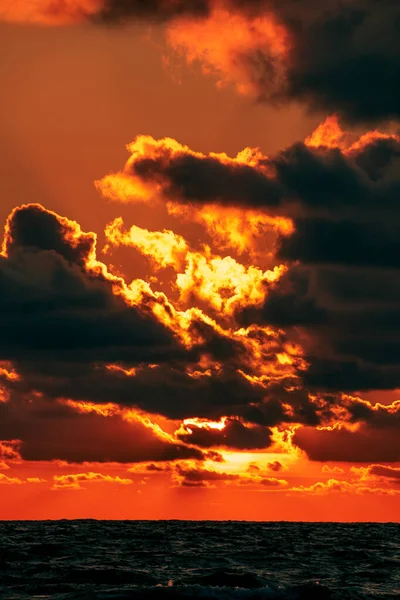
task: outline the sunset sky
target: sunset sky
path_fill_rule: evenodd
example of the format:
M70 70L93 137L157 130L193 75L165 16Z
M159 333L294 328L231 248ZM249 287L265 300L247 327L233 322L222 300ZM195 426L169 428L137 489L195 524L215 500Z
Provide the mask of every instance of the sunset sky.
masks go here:
M0 6L0 166L2 247L0 273L0 519L102 518L107 519L230 519L322 521L400 521L400 195L400 44L394 24L400 21L400 6L396 0L33 0L2 0Z

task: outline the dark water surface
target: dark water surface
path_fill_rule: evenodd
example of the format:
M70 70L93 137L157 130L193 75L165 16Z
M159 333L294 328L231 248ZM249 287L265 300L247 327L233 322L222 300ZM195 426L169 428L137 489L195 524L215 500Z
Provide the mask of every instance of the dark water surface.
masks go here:
M297 523L98 521L19 522L0 522L0 600L41 599L170 599L174 598L245 599L320 600L333 599L400 599L400 524L315 524Z

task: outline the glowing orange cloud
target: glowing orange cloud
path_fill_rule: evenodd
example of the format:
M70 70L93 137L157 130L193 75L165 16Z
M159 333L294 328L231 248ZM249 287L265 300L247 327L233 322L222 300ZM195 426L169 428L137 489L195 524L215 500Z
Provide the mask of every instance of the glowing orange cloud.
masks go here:
M190 487L211 488L220 485L246 486L263 487L276 491L285 489L288 485L287 480L270 477L264 477L250 472L236 473L232 473L222 470L200 467L190 463L182 463L175 466L171 477L173 484L185 487Z
M133 142L126 146L130 156L122 172L110 174L95 182L96 186L105 197L121 202L152 202L157 199L157 196L163 193L163 176L161 169L157 169L157 165L168 166L174 160L189 157L203 161L211 160L226 166L234 170L243 167L255 168L266 158L257 149L247 148L239 153L233 158L224 153L217 153L211 152L207 154L195 151L188 147L169 137L158 140L146 135L138 135ZM135 175L135 164L148 159L156 162L153 168L150 164L149 175L153 176L150 180L145 169Z
M278 69L278 64L284 61L288 48L288 34L285 28L277 22L276 17L268 13L258 17L251 17L236 11L222 0L207 0L192 2L185 0L161 0L149 3L138 0L131 0L130 4L112 0L15 0L0 7L0 19L13 22L35 23L45 25L69 25L87 20L93 22L119 22L128 19L145 19L170 22L167 31L167 39L175 50L184 50L188 61L201 60L205 71L211 70L216 73L221 81L234 81L239 92L246 94L257 93L257 88L261 82L251 80L256 77L265 78L262 66L257 74L256 63L260 54L274 65L274 75L268 83L270 87L279 87L283 78L283 65ZM254 61L250 73L255 70L255 74L249 75L245 58L253 55Z
M352 133L342 129L338 115L333 115L326 118L305 141L306 145L311 148L318 148L322 147L331 148L339 148L345 155L350 155L358 152L369 145L378 140L400 140L400 136L394 132L392 133L386 133L376 130L365 133L359 137Z
M121 478L118 476L105 475L100 473L90 472L86 473L82 473L65 475L57 475L53 477L54 483L53 489L82 489L81 483L102 483L126 485L131 485L133 481L127 478Z
M284 79L284 66L290 44L289 37L286 29L278 23L276 18L272 13L254 17L226 9L223 2L216 2L212 11L207 19L200 21L193 20L177 21L169 25L166 38L175 50L182 51L190 64L198 60L206 73L212 72L218 77L220 85L232 81L240 93L247 95L258 95L261 81L257 77L262 78L266 77L261 63L269 61L275 66L270 72L270 81L263 82L271 91L280 87ZM260 61L260 68L257 70L257 61ZM251 59L253 63L249 69Z
M16 381L20 379L20 377L14 368L9 364L11 363L0 362L0 378L9 381Z
M316 129L305 141L306 145L313 148L318 148L322 146L330 148L339 148L344 150L349 146L346 142L346 133L341 129L338 116L334 114L333 116L327 117L325 121L319 125Z
M381 495L396 496L400 494L400 490L391 488L368 486L357 483L352 483L344 480L330 479L326 482L318 482L308 486L301 485L301 486L291 488L290 492L306 494L321 495L332 493L357 494L357 495L372 494Z
M255 260L274 263L273 248L277 235L290 236L294 230L293 222L290 218L280 215L272 216L265 211L236 207L234 199L235 186L231 190L223 193L227 195L223 205L219 202L220 198L207 198L204 205L180 204L179 199L179 190L169 190L168 183L161 172L173 163L193 159L205 165L212 162L229 170L233 176L242 174L245 178L252 168L254 175L273 177L273 172L268 165L268 158L257 149L247 148L232 158L223 153L213 153L205 154L194 151L170 138L156 140L148 136L139 136L127 146L130 156L123 170L109 175L96 182L96 186L105 197L120 202L142 202L156 204L161 200L165 202L168 213L181 220L199 223L205 227L215 245L222 250L233 249L240 254L247 253ZM147 159L154 161L154 171L150 170L148 178L145 171L135 174L135 165ZM185 248L185 241L175 238L173 242L169 234L169 244L174 244L174 257L181 255ZM112 227L108 227L108 234L113 235ZM136 240L139 240L140 234L136 229ZM146 239L147 246L150 242L148 232ZM155 240L154 233L152 242L154 250ZM158 235L158 248L161 243Z
M183 305L190 305L196 297L204 304L208 304L214 310L230 316L240 307L260 304L264 299L268 284L276 282L286 269L283 265L275 267L273 271L263 271L256 266L245 267L229 256L223 258L213 254L208 246L204 246L202 252L190 250L186 240L170 231L152 232L133 225L129 231L124 231L122 219L117 219L106 227L106 237L109 245L118 246L122 245L134 247L150 258L157 268L172 266L177 273L176 286L180 294L180 300Z
M194 419L184 419L183 424L186 430L190 432L190 425L193 425L199 428L211 429L215 429L220 431L224 429L226 425L226 417L217 422L209 421L202 419L192 418Z
M22 479L18 477L10 477L0 472L0 485L16 485L31 484L46 483L46 480L36 477L29 477L25 479Z
M222 250L232 249L239 254L249 254L253 260L268 262L273 261L273 246L276 235L290 235L294 229L291 219L279 216L272 217L268 214L256 211L216 205L196 207L168 202L167 207L168 213L184 221L200 223L205 228L215 246Z
M361 480L376 483L396 484L400 482L400 467L393 467L389 465L373 464L366 467L351 467L351 471L353 475Z

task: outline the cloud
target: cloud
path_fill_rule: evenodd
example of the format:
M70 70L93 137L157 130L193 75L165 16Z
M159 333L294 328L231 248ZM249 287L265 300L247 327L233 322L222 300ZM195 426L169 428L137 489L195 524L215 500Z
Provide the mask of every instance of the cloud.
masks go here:
M208 231L207 243L193 243L170 230L152 231L116 218L106 227L107 251L130 247L148 258L149 280L127 281L98 260L96 233L82 231L80 225L35 203L15 208L7 219L0 262L0 467L5 470L18 460L141 464L131 472L169 473L173 484L186 487L247 486L300 493L396 494L400 469L385 463L400 461L399 431L400 403L384 404L361 400L362 391L400 389L400 244L399 239L400 137L386 121L400 118L399 39L400 8L391 0L316 1L236 0L36 0L9 4L0 9L0 20L58 25L87 22L96 27L134 22L163 24L169 44L192 64L197 61L222 84L234 84L238 92L271 104L302 103L310 110L331 115L305 140L266 157L258 148L247 148L232 158L223 153L198 152L170 138L137 137L128 147L130 155L125 167L95 183L104 196L120 202L144 202L155 208L165 205L169 218L199 224ZM369 465L350 469L349 482L342 467L324 464L322 481L290 488L287 480L265 476L255 463L245 473L232 472L220 449L241 451L282 450L324 463L355 462ZM53 489L79 489L92 483L130 485L132 480L95 472L55 476ZM360 135L341 129L342 122L358 125L382 122L386 133L376 130ZM43 483L42 479L13 477L1 473L0 483L12 485ZM264 462L267 474L282 473L285 461Z
M218 218L220 209L248 210L266 214L272 223L276 218L275 237L275 264L281 265L277 279L258 277L259 282L265 281L266 302L262 310L236 299L230 306L243 310L242 323L249 325L255 322L284 329L292 341L301 343L306 352L304 359L310 365L304 381L313 389L340 390L381 389L400 386L399 351L396 335L399 318L397 303L398 287L396 273L399 268L400 247L397 239L398 209L396 200L399 186L398 172L400 151L398 136L371 132L359 138L341 130L337 121L332 118L326 122L304 143L298 143L272 157L265 157L260 152L248 149L232 159L223 155L198 153L173 141L139 137L130 147L131 155L123 172L108 176L98 184L106 195L125 201L134 201L140 198L153 203L162 194L171 213L179 217L177 206L197 207ZM177 282L190 282L189 290L193 290L193 273L178 274ZM214 272L204 270L203 282L208 285ZM233 231L237 231L237 213L232 213ZM225 216L225 227L230 230L229 212ZM119 240L130 236L119 231ZM179 259L188 260L186 249ZM253 290L257 290L257 278L253 278ZM197 278L195 292L202 289ZM212 229L214 221L205 220Z
M398 485L400 482L400 467L393 467L389 465L373 464L366 467L352 467L351 470L354 475L359 476L363 480L374 481L378 480L385 481Z
M216 482L225 482L236 481L240 478L237 474L221 472L203 468L189 467L178 465L173 476L173 481L179 485L185 487L209 487L215 485Z
M400 460L400 446L398 432L398 426L394 418L392 423L380 429L368 424L361 424L357 430L352 431L344 427L325 429L316 429L308 427L303 427L296 430L292 440L295 445L304 450L310 459L315 461L358 462L371 462L375 461L390 462L396 462Z
M109 244L135 246L148 256L156 268L173 265L189 306L175 307L164 293L154 292L146 282L137 279L129 285L121 278L112 275L96 257L96 234L82 232L78 224L34 204L14 210L8 219L0 270L6 292L0 301L4 323L3 359L15 362L17 377L1 373L7 390L23 396L36 390L48 398L118 404L177 419L231 417L224 433L196 429L183 433L182 440L204 446L267 447L270 442L269 427L291 422L314 426L337 420L336 403L343 408L345 420L363 420L363 415L347 414L355 404L343 405L339 391L395 385L397 376L396 341L389 338L396 332L395 278L390 277L394 262L380 272L381 286L374 286L368 252L357 251L363 262L355 260L351 244L342 246L343 210L356 231L379 220L389 228L386 206L392 208L394 184L390 161L397 156L397 138L374 133L339 147L319 146L318 135L327 144L327 123L303 145L297 145L271 159L256 153L245 153L233 160L218 154L208 157L227 171L228 182L231 168L254 172L284 192L273 212L292 220L295 227L277 240L276 255L284 255L290 245L303 249L310 241L330 250L317 259L296 252L285 258L286 266L277 272L246 268L230 256L228 274L224 271L227 261L204 248L203 252L192 250L186 240L170 231L152 232L135 226L126 231L119 218L107 228ZM179 155L190 155L197 164L209 159L171 141L167 143L138 139L126 170L136 169L145 179L161 168L175 177L180 169ZM323 234L310 236L302 234L302 223L320 223ZM334 145L347 136L329 123ZM331 195L316 195L312 174ZM372 164L380 165L378 180L372 181L368 173ZM393 303L383 316L382 310L394 285ZM212 317L190 303L202 300ZM260 284L255 307L249 297ZM389 142L389 153L382 158L381 145ZM235 298L236 311L226 307L229 298ZM365 213L360 213L361 197L366 197ZM147 165L137 170L136 160ZM210 207L218 194L210 194ZM344 183L331 186L336 177ZM387 263L384 252L379 265Z
M400 481L400 468L393 467L381 465L371 465L369 468L369 474L379 477L387 478L396 482Z
M249 450L264 449L268 447L272 444L272 431L267 427L256 425L247 425L238 419L225 419L223 428L219 429L200 422L196 424L193 420L183 426L177 433L178 439L197 446L206 448L219 447L232 448L242 450Z
M225 2L214 2L212 12L204 22L173 22L168 32L170 42L176 49L185 53L189 62L200 61L205 71L214 73L220 82L233 83L240 93L256 96L260 100L275 103L294 101L305 103L310 110L339 113L352 123L368 122L398 118L400 90L397 79L399 49L398 22L400 11L397 3L387 0L377 3L373 0L353 0L341 4L330 0L323 3L311 0L277 2L273 0L260 0L252 1L233 0Z
M242 474L219 471L182 464L178 464L175 468L172 478L177 485L185 487L199 487L204 488L215 487L218 483L237 485L252 485L256 486L260 485L269 488L283 488L288 485L287 481L274 478L258 476L257 474L249 473Z
M240 448L261 448L271 445L271 432L266 424L257 422L250 413L247 426L236 419L228 419L226 440L166 439L138 419L126 417L126 409L132 408L174 419L243 416L263 403L270 385L290 372L296 359L287 356L282 333L264 327L235 328L234 320L226 329L196 307L178 311L164 294L154 292L144 281L136 280L130 284L110 273L105 265L96 259L96 234L83 232L78 224L35 204L14 209L7 221L0 264L0 281L5 292L0 298L2 337L0 344L0 377L9 397L1 404L0 440L18 440L20 454L24 460L64 460L70 462L130 462L204 458L203 452L192 446L236 445ZM229 266L238 273L239 280L231 291L239 300L248 293L242 288L239 275L246 277L246 271L233 258ZM215 271L213 289L222 296L225 283ZM212 255L209 259L215 270L223 259ZM284 413L278 402L275 424ZM108 403L115 408L103 414L101 406ZM171 240L161 233L157 240L164 244ZM201 260L201 254L192 252L191 260ZM212 275L201 280L204 287ZM263 419L270 412L265 405ZM150 235L151 245L156 238Z
M267 272L229 256L219 256L205 246L196 249L173 231L152 231L136 226L126 229L119 218L106 228L109 248L120 245L137 248L148 257L152 271L172 267L177 277L170 291L174 302L141 279L130 283L112 274L96 255L96 234L83 232L78 224L34 204L16 208L7 220L0 264L1 307L0 377L6 393L0 405L0 440L19 440L21 457L28 460L65 460L71 462L137 462L205 459L204 448L265 449L273 443L271 428L302 424L291 440L313 460L391 461L398 457L397 441L391 442L399 413L397 404L382 407L343 394L344 390L395 388L400 373L396 334L398 328L396 239L389 236L395 230L398 138L374 132L358 139L340 130L334 119L322 125L304 144L298 144L270 158L249 150L232 160L224 155L202 155L171 141L137 138L123 176L152 200L152 191L174 188L166 202L178 205L191 196L184 185L202 186L202 177L185 180L180 158L189 156L195 169L214 161L226 173L221 181L213 180L195 195L211 209L221 196L229 209L231 172L245 168L249 199L254 185L263 180L279 192L277 201L257 206L271 219L283 219L294 226L278 232L272 257L280 266ZM166 437L142 422L135 410L185 422L175 436ZM241 192L234 200L247 210L246 189L240 191L234 176L232 188ZM68 440L73 428L79 434L73 448ZM111 403L113 411L101 415L101 405ZM375 457L370 449L383 438ZM373 238L372 251L361 240ZM223 420L224 427L216 428L209 424Z
M60 460L72 463L92 462L101 463L113 462L126 463L153 461L159 462L190 458L202 460L203 455L200 450L188 447L165 435L145 421L128 412L120 411L117 406L112 407L111 413L94 406L81 405L73 406L38 397L21 398L16 395L7 403L0 405L0 431L1 447L6 449L2 457L6 460L13 459L16 455L21 459L31 461L47 461ZM11 440L19 440L7 442L7 438Z
M37 205L29 205L14 210L7 221L3 252L0 258L0 283L5 292L0 298L2 337L0 344L0 358L15 363L19 377L10 377L8 371L0 372L5 388L24 395L37 390L48 397L97 402L113 402L176 418L195 416L221 416L233 406L259 401L264 395L263 383L252 382L239 371L238 366L252 370L250 360L256 349L253 330L237 332L225 331L199 309L191 309L186 312L177 311L164 294L153 292L146 282L137 279L128 286L123 279L111 275L104 264L97 261L95 250L96 235L81 232L80 226ZM271 343L280 348L279 336L260 329L259 339L265 338L265 369L276 360ZM191 405L186 401L189 393L192 399Z
M171 332L156 319L144 304L129 303L122 295L125 287L122 281L111 277L95 259L96 235L83 233L77 224L48 211L38 205L29 205L14 210L7 222L4 244L4 256L0 257L0 281L5 292L1 297L0 303L3 333L0 348L1 355L7 360L29 360L34 345L36 362L47 360L55 355L66 362L75 361L80 364L93 361L99 362L125 358L137 363L147 359L152 362L168 358L179 348Z
M13 477L9 477L2 473L0 473L0 484L13 485L20 485L24 483L24 481L19 478Z
M191 248L184 238L171 231L151 231L134 225L129 230L125 229L122 219L118 218L106 227L107 251L123 246L135 248L149 259L155 270L172 267L176 274L176 280L170 283L179 291L179 306L186 308L194 303L204 308L218 320L231 317L238 309L248 306L256 306L262 303L268 285L280 277L285 269L282 265L266 271L252 265L247 267L230 256L220 256L213 253L208 245L203 245L197 252Z
M142 367L137 376L115 371L108 372L97 368L80 370L63 364L53 363L53 372L36 373L34 364L24 371L21 382L12 385L15 392L26 394L33 390L39 390L51 399L68 398L78 401L84 400L97 403L114 402L122 406L137 407L150 413L161 414L172 419L182 419L195 416L206 418L219 418L227 413L234 413L238 410L246 411L250 403L260 403L265 395L265 388L259 384L254 385L228 365L222 369L208 374L201 371L190 374L183 368L161 367ZM188 396L192 400L188 404Z
M0 473L0 485L14 485L33 484L44 483L47 481L40 478L33 477L24 479L22 479L18 477L10 477L2 473Z
M398 105L400 90L394 75L398 67L399 45L398 30L399 6L390 0L377 3L372 0L354 0L348 3L329 2L323 5L312 0L300 3L280 3L283 20L289 28L293 48L291 52L285 94L289 98L303 100L312 108L329 112L338 112L350 121L358 122L397 118L399 114ZM291 26L288 19L293 19Z
M161 465L153 463L149 463L151 464L146 465L145 469L149 472L157 472L155 473L163 472L171 470L170 469L169 465Z
M274 461L272 462L268 462L267 464L267 468L272 471L275 472L279 472L285 469L284 465L278 461Z
M322 495L333 493L350 494L354 493L360 495L367 494L386 495L393 496L397 495L400 491L396 489L372 487L352 483L342 480L331 479L326 482L318 482L309 486L300 485L300 486L291 488L290 492L305 494Z
M263 310L258 312L250 307L244 310L244 323L262 322L266 325L285 328L290 340L302 343L309 368L304 375L305 384L315 389L336 390L393 389L400 383L399 354L396 331L400 322L397 303L398 287L399 251L396 230L399 219L395 199L399 181L396 172L398 161L398 139L371 135L343 150L336 148L314 148L299 144L284 152L274 162L281 181L292 194L293 233L279 238L277 245L277 260L286 262L289 267L280 279L270 286Z
M336 466L332 466L332 467L328 465L324 465L322 468L322 472L324 473L331 474L344 474L345 471L340 467Z
M57 475L53 477L54 484L52 489L56 490L65 489L82 489L82 484L102 483L124 485L130 485L134 482L128 478L122 478L118 476L105 475L100 473L92 472L84 473L61 475Z
M244 151L235 158L230 158L223 154L210 153L206 154L196 152L172 139L168 138L157 140L149 136L138 136L128 147L131 155L123 171L114 175L110 175L97 182L97 186L104 194L112 199L122 201L151 201L156 194L161 192L167 200L179 201L187 203L210 204L214 203L231 206L245 206L255 208L273 207L278 206L283 192L280 188L279 183L268 174L258 163L262 157L249 151Z
M288 222L283 227L282 218L299 221L313 219L328 223L342 221L362 223L377 218L381 221L385 214L383 210L396 210L396 194L398 179L395 167L400 155L400 144L398 136L372 132L361 137L351 136L347 146L340 148L322 136L321 143L316 143L314 138L304 143L298 142L270 157L263 155L258 149L246 148L233 158L223 154L197 152L170 138L157 140L149 136L138 136L128 147L130 157L122 171L109 175L95 183L106 197L122 202L144 202L155 203L160 195L167 201L167 208L174 214L176 204L194 204L198 207L216 205L261 211L268 215L272 227L274 218L278 218L277 225L287 234L280 242L296 233ZM338 131L331 133L329 137L344 134L337 125ZM331 126L328 120L322 126L325 133Z
M371 494L395 496L400 493L399 489L391 487L391 484L398 484L400 477L400 468L377 464L373 464L366 467L350 467L350 480L330 478L328 481L321 482L317 482L308 486L301 485L290 489L290 492L321 495L331 493L358 494L358 495ZM344 470L336 466L332 468L324 464L322 471L330 475L335 474L338 476L344 474Z

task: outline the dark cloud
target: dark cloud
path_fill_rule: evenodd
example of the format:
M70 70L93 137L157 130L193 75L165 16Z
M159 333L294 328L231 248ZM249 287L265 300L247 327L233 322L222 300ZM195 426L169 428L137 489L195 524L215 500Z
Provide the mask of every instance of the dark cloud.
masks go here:
M6 383L8 387L20 393L28 393L32 390L38 390L53 398L69 398L77 401L86 400L99 403L114 402L124 406L137 407L145 411L163 415L172 419L195 417L218 419L223 416L245 410L252 403L260 403L265 393L264 387L253 385L228 365L216 374L195 379L188 374L182 365L165 364L158 367L143 367L138 370L135 376L96 365L82 365L58 363L54 361L49 363L38 363L33 361L29 363L19 363L20 380Z
M272 291L267 298L262 311L249 311L243 315L246 320L262 320L268 324L286 328L289 335L304 347L309 368L301 374L306 384L314 388L339 391L344 390L393 389L400 385L400 347L398 340L400 329L400 306L398 300L399 274L397 270L378 271L370 268L364 269L293 266Z
M240 475L216 471L210 469L188 466L177 464L175 468L175 479L179 485L186 487L207 487L218 482L238 481L240 479Z
M267 463L267 465L268 469L274 472L279 472L283 470L284 468L284 466L278 461L273 461L275 462L271 462Z
M227 473L199 467L188 466L183 464L178 463L175 467L173 478L179 485L186 487L201 487L205 488L214 486L219 482L227 484L234 482L238 485L259 485L276 488L286 486L288 482L272 477L266 477L260 476L258 471L251 469L245 474Z
M269 447L272 442L271 438L272 434L271 430L267 427L258 425L249 426L236 419L226 419L225 426L222 430L197 426L193 424L188 425L185 432L178 434L178 438L187 443L206 448L213 447L224 447L245 450L263 449Z
M400 401L387 406L380 404L373 406L366 402L355 398L342 397L337 399L337 404L347 411L347 420L349 424L358 423L358 428L350 427L319 429L308 427L304 427L297 429L292 439L293 443L306 452L311 460L322 461L367 462L379 461L386 462L396 462L400 460L400 440L398 434L400 423Z
M219 203L237 205L291 218L294 224L294 233L278 237L276 245L277 260L286 262L290 269L275 285L268 286L264 310L246 309L240 318L247 325L258 322L283 328L289 336L305 348L309 368L303 380L314 389L339 390L390 389L400 385L400 345L397 340L400 323L400 307L398 302L400 255L398 232L400 221L398 197L400 192L399 165L400 144L396 137L387 138L372 134L346 152L336 148L315 148L298 143L270 158L257 157L253 166L192 153L187 149L153 141L148 155L133 154L125 172L162 187L167 197L179 202L205 204ZM283 411L277 403L278 413Z
M346 2L306 0L226 0L222 4L225 8L249 18L248 27L251 31L251 17L274 14L277 21L287 32L287 51L277 58L266 39L261 36L246 48L242 44L228 48L231 61L254 90L261 101L280 103L291 101L302 102L311 110L325 113L338 113L352 124L397 119L400 115L400 85L398 81L400 46L400 8L396 0L350 0ZM195 0L188 2L181 0L150 0L146 3L139 0L107 0L92 20L99 23L120 22L130 19L146 19L160 22L168 21L180 16L202 18L207 18L214 7L220 7L221 3L214 0ZM202 51L200 47L198 54L201 59Z
M398 226L370 222L362 223L351 221L307 220L296 220L296 234L281 239L278 255L282 260L291 261L298 261L309 264L323 264L368 267L378 267L398 269L400 265L400 243L396 230Z
M63 460L74 463L87 462L116 462L129 463L149 461L169 461L179 459L202 459L203 455L199 450L159 437L153 430L136 420L126 420L119 414L104 416L97 412L81 413L70 406L35 396L27 399L14 395L10 402L0 403L0 440L4 440L6 449L8 440L20 440L18 448L23 460L36 461ZM4 458L11 454L5 452ZM15 442L11 449L15 451Z
M0 297L0 319L2 334L0 342L0 357L6 360L37 361L53 359L82 363L127 360L134 362L168 360L174 352L180 352L178 344L169 330L154 318L144 304L142 307L130 306L121 295L115 294L111 283L99 271L83 268L87 258L94 249L95 235L84 234L74 228L71 223L35 205L15 210L9 220L9 229L6 242L7 257L0 256L0 286L3 291Z
M397 136L385 137L375 132L364 137L345 151L338 148L314 147L298 143L268 159L253 152L251 165L214 155L206 156L167 142L147 139L147 145L140 142L136 153L134 143L124 174L140 178L153 189L154 184L176 202L200 204L227 204L265 211L271 216L289 217L295 226L292 234L278 236L275 249L277 261L285 261L289 270L277 283L268 286L266 301L262 310L247 308L238 317L243 324L262 323L284 329L289 339L303 346L309 370L299 372L307 386L322 391L389 389L400 386L400 345L397 338L400 325L399 285L400 249L398 234L400 219L398 198L400 191L399 166L400 144ZM257 423L262 416L257 405L251 409ZM270 406L282 417L280 401Z
M191 154L186 148L176 151L162 142L155 142L156 150L153 156L137 156L127 167L126 174L138 177L147 183L157 183L161 184L165 196L174 199L180 199L184 202L206 204L214 202L224 205L248 205L252 207L278 206L282 193L279 187L279 183L266 175L263 171L255 169L245 164L229 162L222 162L217 157Z
M4 256L0 257L1 317L0 360L13 361L21 378L4 378L4 384L13 394L26 396L35 391L54 401L61 398L99 403L112 402L177 419L196 417L216 420L228 416L227 427L222 432L197 428L180 439L204 447L223 446L244 449L266 448L271 444L271 427L286 423L300 423L311 427L335 420L335 409L341 398L331 392L365 389L392 389L400 386L400 326L398 297L399 283L394 237L382 234L373 239L373 222L390 232L396 229L396 214L388 210L394 203L392 164L376 141L372 142L380 160L364 147L348 156L337 150L297 148L259 165L264 177L279 178L279 189L286 189L281 214L294 215L295 232L277 241L277 253L285 257L289 270L279 281L268 286L265 304L261 309L251 309L238 316L247 324L258 321L286 331L272 349L273 359L283 344L290 340L303 346L308 368L277 383L272 381L265 387L239 373L245 364L251 375L245 344L225 336L202 318L194 316L188 331L204 341L190 351L152 314L151 303L163 301L149 295L133 306L126 298L123 280L113 279L95 259L95 235L81 232L77 225L36 205L15 210L8 222ZM313 168L325 173L327 164L340 177L345 170L344 187L337 186L324 201L323 191L332 177L317 176L319 194L311 188ZM197 361L203 353L222 364L198 375ZM367 225L371 234L371 247L360 244L358 234ZM348 416L355 422L365 420L362 407ZM304 161L312 166L303 180L299 175ZM388 147L393 159L397 146ZM361 197L366 199L365 210L361 211ZM163 307L174 317L172 305ZM365 165L375 173L373 182ZM356 162L363 156L364 168ZM275 175L267 174L272 164ZM375 159L379 174L372 168Z
M45 251L53 252L65 259L68 263L76 264L83 268L95 249L96 234L82 232L78 224L44 209L40 204L30 204L14 209L8 218L4 243L4 250L8 257L12 257L22 249L34 253Z
M153 472L162 472L169 471L170 469L169 465L162 465L154 463L153 463L146 465L146 471Z
M267 37L258 36L245 48L242 40L236 49L234 45L227 47L230 62L240 74L245 83L250 84L261 101L276 103L303 102L309 110L326 113L338 113L352 124L397 119L400 115L400 86L398 79L400 48L400 8L396 0L350 0L346 2L306 0L226 0L222 4L224 8L250 19L247 27L251 31L253 17L274 14L278 24L283 26L287 34L286 51L278 56L271 48ZM130 19L143 19L164 22L181 16L207 18L212 10L222 5L215 0L195 0L188 2L181 0L150 0L146 3L139 0L107 0L105 4L91 20L102 23L120 23ZM228 78L234 78L236 73L227 73ZM201 60L203 47L197 51Z
M373 181L378 181L383 178L385 174L392 165L396 168L396 160L400 155L400 143L397 139L391 137L378 139L371 141L357 152L355 156L356 163L367 175Z
M376 464L368 466L368 473L374 476L386 478L392 480L393 482L400 483L400 468L397 468L385 465L380 465Z
M284 76L280 75L269 49L263 43L236 57L247 71L247 77L256 87L261 100L302 101L312 110L334 113L339 113L350 122L357 123L399 118L400 88L398 79L400 48L400 8L397 0L350 0L346 2L309 0L229 0L232 6L251 16L272 11L286 28L289 35L289 52L285 60Z
M286 13L285 3L280 3L284 20L288 24L294 43L287 79L287 97L306 101L311 108L331 112L338 112L351 122L374 121L399 117L400 86L396 74L399 68L400 45L400 8L396 0L353 0L347 3L328 2L327 5L304 0L297 4L297 19L292 21L291 2ZM309 6L313 12L306 12Z
M326 113L338 113L351 123L376 122L382 120L397 119L400 115L400 84L397 77L400 67L400 8L397 0L351 0L346 2L307 0L228 0L224 5L234 11L239 11L250 17L272 12L288 33L288 52L278 62L263 39L259 44L253 43L247 50L242 47L233 50L232 62L240 64L246 78L256 90L260 100L276 102L303 101L309 109ZM189 3L182 0L152 0L144 2L137 0L109 0L94 20L102 22L122 21L128 18L143 18L164 21L180 16L207 17L211 8L219 4L210 0L195 0Z
M398 422L387 428L377 428L368 424L362 425L356 432L344 428L340 429L322 430L310 428L301 428L297 430L293 438L293 443L306 452L310 459L316 461L361 462L371 462L375 461L390 462L396 462L400 460L400 439L398 433Z
M346 390L391 389L400 386L400 345L398 341L400 326L400 305L398 301L400 285L398 228L400 223L399 206L395 199L399 186L398 171L392 167L398 156L398 141L373 139L362 147L344 154L339 150L320 149L316 151L299 145L281 154L276 161L278 174L287 189L292 191L294 206L292 210L295 228L291 235L281 237L277 244L277 257L289 265L289 270L269 291L262 311L247 308L242 316L246 324L256 321L284 328L287 334L304 347L309 368L302 376L306 385L319 390Z
M400 142L395 138L373 138L358 147L345 153L338 148L310 147L303 143L297 143L269 158L254 154L251 165L241 161L227 160L217 156L195 153L177 143L173 145L164 140L156 140L139 136L131 146L132 155L124 170L123 175L138 178L145 184L157 187L167 199L190 204L218 204L266 211L270 215L286 216L302 224L303 219L318 219L318 224L323 221L346 222L341 226L351 235L353 223L366 226L366 237L377 220L381 227L387 226L392 212L400 217L397 200L400 184L398 173L400 150Z
M351 158L346 156L338 148L310 148L299 142L281 152L268 162L273 166L278 180L284 190L283 200L293 200L300 204L300 214L315 215L322 214L327 215L339 212L343 215L343 210L350 210L365 202L368 196L369 183L361 170L357 168ZM290 216L297 216L294 211Z
M38 391L50 398L65 398L98 402L112 402L175 418L198 416L217 418L235 413L236 407L259 402L265 393L262 386L253 385L237 371L236 362L240 362L245 350L243 344L223 336L198 317L193 318L188 330L205 341L190 352L179 342L173 333L158 320L150 310L151 302L158 302L155 298L144 299L133 307L126 298L122 280L110 281L108 273L95 262L95 235L81 232L77 225L36 205L14 210L8 222L5 244L6 256L0 256L0 325L2 332L0 343L0 360L13 361L20 375L19 379L5 380L4 384L16 393L25 394ZM195 364L203 352L225 363L220 370L196 379L187 368ZM136 368L135 372L125 372L124 368ZM110 363L119 367L110 369Z
M304 388L299 380L294 378L287 378L278 383L270 383L263 399L258 405L245 408L242 414L244 420L250 423L254 423L266 427L273 427L283 423L300 423L313 426L319 425L323 419L329 420L333 415L331 409L336 402L336 397L326 394L319 397L318 402L312 399L308 391Z

